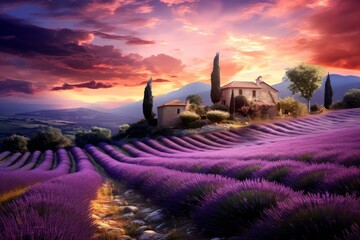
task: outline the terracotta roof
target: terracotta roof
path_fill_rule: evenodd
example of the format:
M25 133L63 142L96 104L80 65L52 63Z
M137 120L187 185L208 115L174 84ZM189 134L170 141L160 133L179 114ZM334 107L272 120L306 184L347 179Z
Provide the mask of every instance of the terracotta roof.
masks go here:
M260 84L264 84L270 87L276 91L279 92L277 89L270 85L265 82L262 81Z
M261 89L261 87L254 82L246 81L233 81L221 87L221 89L234 88L242 88L257 89Z
M160 108L168 106L186 106L186 104L181 101L177 99L175 100L173 100L160 106L157 107Z

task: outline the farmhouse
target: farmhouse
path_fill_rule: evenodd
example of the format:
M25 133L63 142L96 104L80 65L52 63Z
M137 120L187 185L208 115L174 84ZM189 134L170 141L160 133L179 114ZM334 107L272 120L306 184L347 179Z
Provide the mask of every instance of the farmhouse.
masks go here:
M157 107L157 109L158 123L159 127L172 127L176 126L180 124L180 120L179 115L182 112L186 110L186 107L188 103L183 103L182 101L178 100L174 100Z
M230 105L232 91L234 91L234 97L239 96L237 95L242 95L247 98L248 101L257 101L272 104L276 104L278 100L278 93L279 91L262 80L261 77L258 77L255 82L247 81L233 81L221 87L221 96L220 105Z

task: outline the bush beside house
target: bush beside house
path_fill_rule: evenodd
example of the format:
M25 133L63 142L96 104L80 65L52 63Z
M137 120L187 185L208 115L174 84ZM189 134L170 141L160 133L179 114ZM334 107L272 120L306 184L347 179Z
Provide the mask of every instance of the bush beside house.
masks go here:
M207 119L214 123L218 123L229 118L230 116L230 114L228 112L216 110L210 110L212 111L208 111L206 115Z

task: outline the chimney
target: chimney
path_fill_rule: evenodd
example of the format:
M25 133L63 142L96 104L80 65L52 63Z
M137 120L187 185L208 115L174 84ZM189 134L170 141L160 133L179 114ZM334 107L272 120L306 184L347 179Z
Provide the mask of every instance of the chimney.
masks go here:
M262 81L262 76L259 76L256 80L256 84L259 85L261 85L259 84L264 81Z
M185 110L188 111L190 106L190 100L188 99L186 99L185 102L186 105Z

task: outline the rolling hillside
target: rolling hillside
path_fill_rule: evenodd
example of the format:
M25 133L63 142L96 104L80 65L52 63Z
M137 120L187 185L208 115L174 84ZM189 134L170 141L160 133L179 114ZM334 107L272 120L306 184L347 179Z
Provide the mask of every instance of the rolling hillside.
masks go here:
M103 112L85 108L76 108L72 109L66 109L48 110L44 110L24 113L16 114L16 116L21 117L30 117L38 119L52 119L69 121L78 123L82 125L87 127L96 126L105 127L110 129L115 132L118 131L119 124L121 124L136 121L137 119L130 116L124 115L118 115L113 113Z

